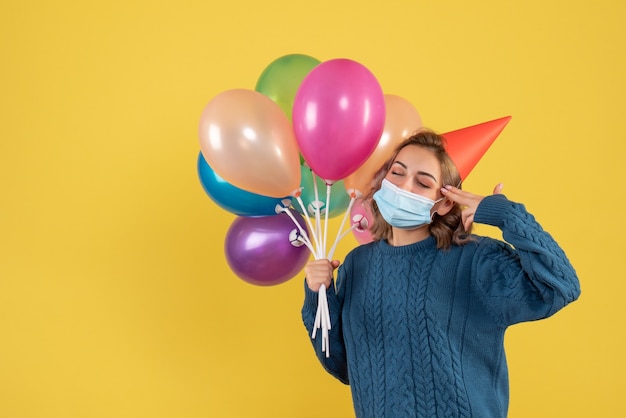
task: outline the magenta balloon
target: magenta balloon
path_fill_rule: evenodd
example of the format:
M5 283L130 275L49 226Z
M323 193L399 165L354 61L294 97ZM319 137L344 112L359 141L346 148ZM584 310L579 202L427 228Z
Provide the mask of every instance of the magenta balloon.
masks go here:
M373 153L383 131L385 120L385 103L383 91L374 75L364 66L354 61L346 59L335 59L319 64L305 77L296 94L292 113L293 125L296 139L302 155L311 169L321 178L331 181L341 180L355 171Z
M310 253L307 247L294 240L300 235L294 221L285 212L278 215L257 217L239 217L234 220L226 235L225 244L225 255L230 268L239 278L254 285L265 286L277 285L290 279L300 272L308 260ZM301 215L294 212L294 216L306 232L305 222Z

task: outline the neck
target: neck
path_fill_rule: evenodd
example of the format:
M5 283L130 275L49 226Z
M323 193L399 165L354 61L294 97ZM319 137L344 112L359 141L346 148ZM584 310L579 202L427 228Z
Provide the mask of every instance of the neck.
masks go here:
M392 238L389 243L390 245L395 246L401 246L413 244L417 242L421 241L429 237L429 232L428 225L423 225L415 229L410 230L400 229L393 227L392 230Z

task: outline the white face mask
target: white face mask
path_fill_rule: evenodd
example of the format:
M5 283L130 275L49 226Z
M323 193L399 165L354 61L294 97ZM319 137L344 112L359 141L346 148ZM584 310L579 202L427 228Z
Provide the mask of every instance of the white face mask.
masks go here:
M411 230L430 223L432 219L431 210L433 206L444 198L434 201L420 195L409 192L398 187L386 179L383 179L380 189L373 195L373 199L376 201L379 211L387 223L396 228Z

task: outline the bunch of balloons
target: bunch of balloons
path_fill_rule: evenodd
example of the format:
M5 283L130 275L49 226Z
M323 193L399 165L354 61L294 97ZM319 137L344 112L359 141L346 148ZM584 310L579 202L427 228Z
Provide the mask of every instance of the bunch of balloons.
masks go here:
M256 285L275 285L294 277L304 266L311 254L316 258L331 257L337 243L348 231L338 234L333 246L328 251L327 230L322 231L321 217L325 217L324 228L328 225L328 219L344 214L340 232L344 227L347 217L351 219L350 229L359 243L371 241L366 227L371 217L357 198L368 191L369 180L398 142L421 126L421 117L408 101L398 96L385 94L374 75L363 64L347 59L334 59L323 62L304 54L289 54L274 60L261 73L254 90L232 89L218 94L206 106L201 116L199 130L201 152L198 157L198 174L204 190L216 204L237 216L226 236L225 253L230 268L239 278Z

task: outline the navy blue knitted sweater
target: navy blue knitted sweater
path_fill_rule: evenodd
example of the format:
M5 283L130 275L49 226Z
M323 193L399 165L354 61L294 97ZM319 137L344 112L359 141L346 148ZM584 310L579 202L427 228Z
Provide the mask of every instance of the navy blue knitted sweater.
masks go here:
M564 253L552 238L521 205L508 200L502 194L484 198L475 215L475 222L500 227L506 243L482 236L462 246L453 245L449 250L439 250L433 237L414 244L396 247L380 241L357 247L349 253L338 270L336 284L327 291L332 327L330 331L330 357L321 351L321 331L313 342L317 356L327 371L344 383L350 384L356 416L360 418L421 417L505 417L508 409L509 383L503 343L506 328L515 323L549 317L580 295L579 279ZM307 331L311 334L318 302L317 293L310 291L305 283L305 298L302 314Z

